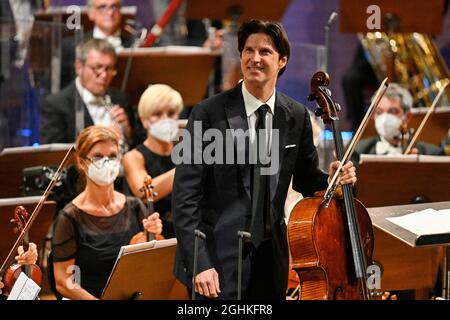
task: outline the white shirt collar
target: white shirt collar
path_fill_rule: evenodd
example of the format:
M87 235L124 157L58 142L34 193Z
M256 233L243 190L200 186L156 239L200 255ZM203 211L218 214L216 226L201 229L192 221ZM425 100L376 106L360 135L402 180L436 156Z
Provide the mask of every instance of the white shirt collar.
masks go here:
M107 40L113 45L115 49L123 47L122 46L122 42L120 36L120 30L116 31L116 32L114 35L108 36L99 28L96 25L93 30L93 38L96 39L105 39Z
M78 91L91 117L94 124L97 125L111 126L114 122L110 113L107 108L107 104L110 104L110 98L106 93L103 97L101 96L95 96L87 89L82 85L78 76L75 80L75 84Z
M381 155L401 155L402 153L402 148L399 146L394 146L390 144L387 140L382 137L380 137L380 142L379 140L376 144L376 154Z
M254 113L262 104L266 104L268 105L270 109L272 114L274 114L274 110L276 93L276 89L275 88L271 96L268 100L267 102L263 102L258 99L251 94L246 87L244 82L242 82L242 91L246 113L247 117L248 117Z
M94 101L97 97L95 96L87 89L81 84L79 77L76 77L75 82L76 87L78 92L80 95L83 101L86 105L90 105L92 101Z

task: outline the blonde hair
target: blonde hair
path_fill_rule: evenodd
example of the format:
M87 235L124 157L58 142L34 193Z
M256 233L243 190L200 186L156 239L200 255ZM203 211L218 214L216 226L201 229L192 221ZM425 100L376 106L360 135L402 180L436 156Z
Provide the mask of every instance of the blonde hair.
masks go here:
M144 92L141 96L138 105L138 113L141 118L148 118L152 115L168 107L176 110L177 114L179 114L183 107L183 101L180 93L171 87L165 84L155 84L149 86Z

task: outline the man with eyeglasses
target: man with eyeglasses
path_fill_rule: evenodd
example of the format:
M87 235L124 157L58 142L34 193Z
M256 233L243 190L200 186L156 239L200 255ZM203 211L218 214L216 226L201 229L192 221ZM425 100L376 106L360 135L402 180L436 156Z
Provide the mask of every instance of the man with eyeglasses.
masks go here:
M74 81L58 93L49 96L43 101L41 112L41 143L70 143L75 141L76 137L81 130L91 125L102 125L110 127L117 132L124 142L130 145L134 144L133 128L135 123L135 115L124 94L120 91L109 86L115 74L116 54L114 47L107 40L92 39L77 47L77 53L75 68L77 76Z
M413 103L413 99L408 90L396 83L391 83L388 88L385 94L381 99L374 114L374 122L377 133L377 136L372 137L359 141L352 157L352 162L358 165L361 154L394 155L402 155L409 142L411 137L407 125L412 115L411 110ZM437 146L424 142L418 141L409 153L413 154L442 155L442 150Z
M122 14L121 15L122 0L87 0L88 14L88 19L94 23L94 30L84 33L84 40L95 39L105 39L117 50L124 48L130 48L133 44L134 40L132 35L121 30ZM64 87L70 83L74 77L73 63L75 59L75 37L70 37L63 40L62 48L61 80L61 87Z

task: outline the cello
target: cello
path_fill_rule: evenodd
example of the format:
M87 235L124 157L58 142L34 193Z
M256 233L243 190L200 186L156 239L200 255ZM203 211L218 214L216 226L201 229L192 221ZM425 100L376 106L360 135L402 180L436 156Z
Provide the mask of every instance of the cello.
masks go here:
M316 72L311 79L311 93L308 99L316 101L319 107L316 112L316 116L321 116L324 122L332 128L337 156L341 163L334 176L326 192L317 192L314 197L301 199L293 209L290 216L288 226L288 238L292 261L292 267L297 273L300 279L299 292L299 299L348 300L371 300L374 296L376 291L370 292L368 274L368 261L372 263L372 256L374 244L374 239L371 221L367 210L359 200L354 199L352 186L347 184L337 188L338 178L340 170L349 157L369 117L369 111L366 115L365 122L358 130L352 143L344 154L344 148L339 126L339 105L330 99L331 91L325 87L329 85L329 76L324 72ZM378 104L386 79L378 91L377 97L373 103ZM370 110L374 111L374 104Z

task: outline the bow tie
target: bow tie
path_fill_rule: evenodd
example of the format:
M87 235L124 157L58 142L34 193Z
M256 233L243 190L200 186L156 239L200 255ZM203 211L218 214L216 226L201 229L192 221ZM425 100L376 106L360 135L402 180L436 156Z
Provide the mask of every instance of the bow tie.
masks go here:
M106 105L106 101L105 97L99 96L97 97L93 97L89 102L90 105L97 106L104 106Z
M396 147L391 145L389 142L381 140L382 141L378 141L376 145L376 154L381 155L401 155L402 153L401 147Z
M122 42L120 37L114 36L109 36L105 39L116 49L121 48L122 46Z

